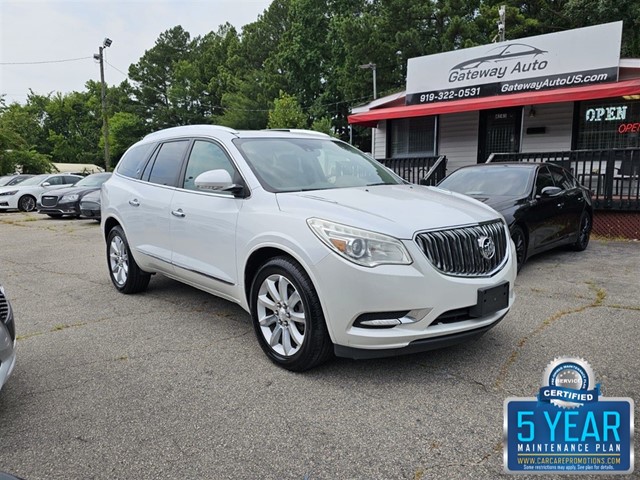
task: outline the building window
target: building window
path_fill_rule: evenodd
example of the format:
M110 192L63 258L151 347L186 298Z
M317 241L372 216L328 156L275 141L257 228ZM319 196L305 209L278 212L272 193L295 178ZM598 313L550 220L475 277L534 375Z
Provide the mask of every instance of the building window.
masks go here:
M435 156L435 142L436 116L390 120L389 157L394 158Z
M585 102L581 102L579 106L579 115L576 148L581 149L596 150L618 148L640 147L640 101L629 101L621 98L613 100L607 99Z

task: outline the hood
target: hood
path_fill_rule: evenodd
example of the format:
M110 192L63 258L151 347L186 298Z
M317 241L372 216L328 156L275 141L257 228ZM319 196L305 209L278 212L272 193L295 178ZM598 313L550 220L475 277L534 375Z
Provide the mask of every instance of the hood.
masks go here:
M508 196L498 195L494 196L478 195L469 195L470 197L482 202L496 210L501 212L521 202L527 198L522 196Z
M42 196L56 196L59 198L64 195L73 194L78 194L82 196L88 193L96 190L100 190L100 186L83 187L83 186L78 187L74 186L69 186L71 187L66 187L49 190L43 193L42 192Z
M316 217L386 234L399 238L411 239L417 231L472 224L501 217L495 211L479 202L463 195L430 187L415 185L380 185L378 186L345 188L304 192L280 193L276 195L280 208L284 212L303 216L307 218Z

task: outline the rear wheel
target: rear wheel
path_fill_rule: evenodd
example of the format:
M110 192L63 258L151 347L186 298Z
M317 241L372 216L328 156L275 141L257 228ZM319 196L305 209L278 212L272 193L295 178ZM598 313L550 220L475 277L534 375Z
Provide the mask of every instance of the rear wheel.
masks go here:
M307 274L298 263L288 257L276 257L265 263L259 270L253 280L250 297L252 320L259 344L268 357L279 366L292 371L304 371L319 365L331 357L332 345L327 329L319 298Z
M577 251L584 251L587 247L589 243L592 226L591 215L586 211L584 211L581 216L579 229L577 241L572 245L573 249Z
M517 224L513 229L511 237L515 245L516 250L517 270L519 272L526 260L527 242L525 234L522 228Z
M150 274L141 270L135 261L131 253L125 234L120 226L115 226L110 231L107 238L107 260L109 268L110 277L115 287L122 293L128 294L142 292L146 289L150 280Z
M24 196L20 198L18 202L18 209L24 212L30 212L36 209L36 201L34 197L30 195L24 195Z

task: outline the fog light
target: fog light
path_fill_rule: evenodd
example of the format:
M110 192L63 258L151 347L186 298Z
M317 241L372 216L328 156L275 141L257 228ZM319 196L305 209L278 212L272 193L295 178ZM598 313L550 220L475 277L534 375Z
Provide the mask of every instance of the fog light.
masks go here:
M398 319L378 319L374 320L366 320L360 322L360 326L379 327L391 327L396 326L401 324L401 321Z
M388 312L373 312L361 314L354 322L354 327L367 328L392 328L403 323L401 319L407 315L410 311L390 311Z

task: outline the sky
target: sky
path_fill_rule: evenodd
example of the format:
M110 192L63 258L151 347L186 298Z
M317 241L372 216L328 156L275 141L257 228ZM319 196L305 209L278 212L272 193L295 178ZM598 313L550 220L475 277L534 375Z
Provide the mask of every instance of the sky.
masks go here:
M268 8L271 0L80 0L0 0L0 94L5 94L6 103L25 102L30 89L36 93L45 95L54 92L84 91L86 80L100 80L99 64L93 57L106 36L112 40L110 48L105 49L105 82L110 85L116 85L125 80L129 65L137 62L147 49L152 48L161 33L179 24L193 37L217 30L219 25L229 22L238 28L253 22ZM80 60L59 62L59 60L81 59ZM16 64L23 62L34 63L26 65Z

